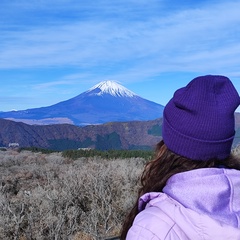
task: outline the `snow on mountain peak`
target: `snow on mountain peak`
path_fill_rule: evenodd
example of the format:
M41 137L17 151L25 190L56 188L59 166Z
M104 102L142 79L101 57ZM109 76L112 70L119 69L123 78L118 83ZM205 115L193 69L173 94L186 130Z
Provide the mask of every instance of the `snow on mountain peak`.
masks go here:
M97 93L94 94L101 96L100 95L107 93L107 94L111 94L112 96L121 97L133 97L137 95L123 86L114 81L108 80L107 81L103 81L98 84L95 85L86 92L90 92L96 90L96 89L99 90Z

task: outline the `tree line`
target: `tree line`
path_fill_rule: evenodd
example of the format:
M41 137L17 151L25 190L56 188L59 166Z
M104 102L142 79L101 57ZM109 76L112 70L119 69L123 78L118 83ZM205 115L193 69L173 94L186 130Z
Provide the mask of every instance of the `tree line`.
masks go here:
M93 157L99 157L105 159L115 159L119 158L123 159L134 158L142 158L146 160L149 160L153 158L154 152L151 150L106 150L86 149L81 149L77 150L67 150L61 151L62 156L66 158L70 158L74 160L79 159L77 158L88 157L86 158ZM59 151L34 147L31 147L27 148L20 148L19 151L20 152L25 150L33 152L40 152L46 154L57 152L59 152Z

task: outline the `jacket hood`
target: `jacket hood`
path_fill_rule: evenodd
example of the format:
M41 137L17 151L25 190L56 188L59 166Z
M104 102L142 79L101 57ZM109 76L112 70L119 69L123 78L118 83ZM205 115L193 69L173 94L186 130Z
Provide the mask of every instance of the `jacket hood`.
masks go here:
M139 210L143 210L136 217L132 227L131 227L127 236L127 240L144 239L160 240L161 239L188 240L211 240L215 239L222 240L240 240L240 229L220 222L204 214L202 214L185 207L180 203L169 196L166 193L156 192L145 193L140 199L139 204Z
M208 168L204 169L199 169L176 174L169 179L163 191L165 193L173 199L182 204L186 208L190 209L198 213L207 215L216 220L236 228L240 228L240 171L231 169L217 168Z
M192 239L197 240L210 240L214 239L223 240L231 240L233 239L240 240L240 171L229 169L207 168L209 169L199 169L177 174L171 177L162 192L150 192L143 195L139 200L139 213L136 217L128 235L128 240L137 239L144 239L137 237L144 235L145 239L169 239L188 240Z

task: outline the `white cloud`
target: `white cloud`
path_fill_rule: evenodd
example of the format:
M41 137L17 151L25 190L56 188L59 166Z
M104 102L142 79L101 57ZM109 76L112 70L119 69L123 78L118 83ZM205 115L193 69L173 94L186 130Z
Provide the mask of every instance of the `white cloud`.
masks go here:
M230 2L226 1L221 3L207 6L206 8L190 9L183 11L166 14L162 17L156 14L143 21L139 20L126 22L118 18L114 19L105 19L97 15L95 19L75 20L69 24L68 20L64 25L53 24L48 26L36 26L36 28L29 28L16 32L4 31L2 35L2 40L0 46L0 68L2 69L38 67L43 68L51 66L77 66L84 70L88 71L92 68L111 65L115 72L114 74L118 74L119 69L119 65L126 64L125 71L130 73L139 71L140 76L144 70L143 65L148 67L148 73L152 73L176 70L183 71L188 71L201 70L205 68L210 70L220 68L224 65L227 68L235 67L239 59L240 48L238 41L240 34L239 30L240 18L239 12L240 2ZM102 1L108 9L114 9L119 3L115 5L106 1ZM50 7L45 1L42 1L42 7ZM26 5L27 8L33 5ZM142 1L143 5L147 1ZM211 61L211 64L206 62Z
M37 84L34 85L33 88L38 89L49 89L47 88L51 87L66 85L75 85L76 83L77 82L67 80L63 81L64 80L60 81L46 82L45 83Z

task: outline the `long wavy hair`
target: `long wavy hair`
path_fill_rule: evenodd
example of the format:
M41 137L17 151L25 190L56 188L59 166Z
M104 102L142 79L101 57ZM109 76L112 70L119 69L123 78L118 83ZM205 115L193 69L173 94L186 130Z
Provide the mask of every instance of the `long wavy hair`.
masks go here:
M235 157L231 155L226 159L222 160L216 159L211 159L207 161L198 161L189 159L175 154L168 149L164 143L164 141L160 141L156 147L155 156L153 160L147 163L144 169L143 173L141 177L141 186L139 190L137 199L131 211L127 216L122 228L120 239L125 240L128 231L132 225L135 217L138 213L138 199L144 194L148 192L161 192L170 177L177 173L188 171L201 168L222 167L240 170L240 161Z

